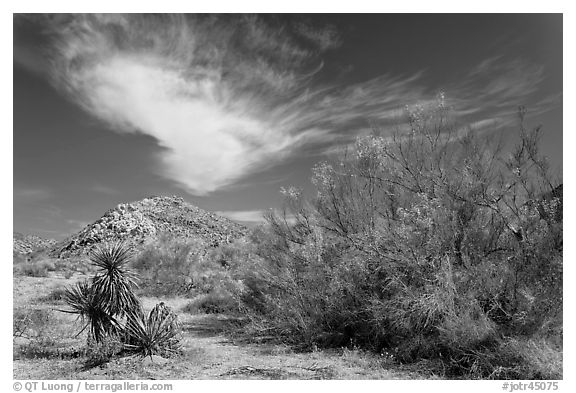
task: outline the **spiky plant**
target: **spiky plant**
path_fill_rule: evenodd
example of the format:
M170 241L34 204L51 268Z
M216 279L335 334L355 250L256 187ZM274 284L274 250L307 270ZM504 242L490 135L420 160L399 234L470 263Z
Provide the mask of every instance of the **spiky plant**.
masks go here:
M99 269L93 279L93 288L98 297L101 308L110 315L120 318L128 315L131 310L139 310L141 307L140 302L132 289L136 286L135 275L129 270L127 266L133 255L133 251L126 243L120 242L114 242L96 248L90 255L91 262Z
M118 333L120 326L115 318L104 310L93 287L89 281L86 280L78 282L73 286L66 288L63 297L70 310L59 310L61 311L78 315L85 324L78 334L79 335L87 328L89 328L90 337L97 342L101 342L104 337L108 335Z
M177 319L177 315L168 307L163 302L156 305L146 318L141 314L133 316L126 325L126 333L128 338L125 348L139 354L143 357L155 355L168 356L177 353L180 347L180 338L179 340L180 328Z

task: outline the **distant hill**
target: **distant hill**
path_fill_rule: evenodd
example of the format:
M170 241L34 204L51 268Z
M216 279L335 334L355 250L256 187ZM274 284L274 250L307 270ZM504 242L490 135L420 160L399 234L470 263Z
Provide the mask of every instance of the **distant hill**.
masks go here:
M122 240L134 245L138 245L158 236L164 234L182 238L193 238L201 240L208 246L217 246L223 243L227 243L246 234L247 230L244 226L218 215L201 209L184 201L182 197L154 196L130 203L123 203L108 211L99 219L65 240L53 246L50 254L54 257L66 257L83 254L95 246L104 242Z
M45 239L35 235L25 235L18 232L13 232L13 253L18 254L26 255L38 251L47 249L57 244L57 241L53 239Z

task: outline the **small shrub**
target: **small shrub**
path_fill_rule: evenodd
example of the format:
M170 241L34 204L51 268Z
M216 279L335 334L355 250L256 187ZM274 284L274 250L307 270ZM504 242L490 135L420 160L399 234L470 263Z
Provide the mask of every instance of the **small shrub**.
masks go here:
M18 308L13 310L13 337L22 337L31 339L45 336L53 317L52 314L52 310L40 309L34 309L26 307L24 308Z
M26 259L30 262L37 262L43 260L50 259L45 249L38 249L40 250L35 250L30 253L26 255Z
M40 260L42 261L20 263L14 267L14 274L32 277L48 277L49 273L56 270L54 263L48 260Z
M56 342L50 338L37 337L30 340L24 344L19 346L16 355L21 358L32 359L48 359L55 358L59 357L60 353L59 349L55 346Z
M21 264L26 262L26 256L23 254L15 252L13 252L13 265Z
M203 243L196 240L189 240L175 239L164 236L158 240L148 245L137 257L132 265L139 273L142 278L141 293L146 295L157 296L183 296L189 298L194 298L200 295L207 295L214 294L214 298L223 298L236 293L240 284L230 267L230 263L238 263L235 249L226 247L226 254L219 248L208 250Z
M44 337L36 337L18 346L14 353L15 359L71 359L80 357L85 355L85 351L79 348L64 346L60 343L60 338Z
M195 266L198 262L205 247L201 242L194 240L175 239L165 235L154 242L146 246L143 251L138 254L131 265L137 271L142 279L140 288L142 293L152 296L193 296L195 286L192 275Z
M523 379L538 379L557 380L563 378L563 359L562 350L555 345L544 339L509 339L504 344L505 349L510 352L519 355L522 360L519 366L523 369L519 373Z
M85 364L85 366L89 368L99 366L108 362L115 356L122 352L124 345L119 336L115 335L110 335L105 337L99 342L90 339L87 344L85 352L87 357Z
M29 316L19 310L14 310L13 317L13 337L22 337L26 334L28 327L31 322Z
M233 313L238 312L238 304L230 294L222 293L210 293L200 295L185 305L181 310L184 312L192 314L199 313L211 314L218 313Z
M44 296L42 296L38 299L42 302L51 303L59 303L64 301L66 297L66 289L64 288L56 288L51 291L51 292Z
M62 339L69 338L68 332L60 330L60 325L55 318L52 310L42 309L34 309L27 307L14 309L13 314L13 337L19 340L15 342L14 353L15 359L19 358L34 359L51 359L60 358L60 359L77 357L81 355L77 349L66 346L62 343Z

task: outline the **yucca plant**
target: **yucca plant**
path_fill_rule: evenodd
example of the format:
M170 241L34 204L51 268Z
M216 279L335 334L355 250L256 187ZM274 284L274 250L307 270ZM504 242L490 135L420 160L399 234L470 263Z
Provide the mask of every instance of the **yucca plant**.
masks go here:
M113 242L97 248L91 252L90 257L91 262L99 269L93 279L93 288L98 297L101 308L110 315L120 318L128 315L130 310L139 310L141 307L140 302L133 290L136 285L136 276L126 267L133 255L132 249L122 242Z
M177 353L180 347L180 328L177 319L177 315L168 307L162 302L155 306L149 314L147 318L141 313L135 314L128 318L125 331L127 336L125 348L144 357L155 355L165 356L169 356Z
M97 247L90 255L90 260L99 269L91 281L83 281L65 290L64 299L70 309L62 311L79 315L86 324L78 334L82 333L89 325L90 333L89 338L99 343L107 336L119 334L123 330L119 321L125 317L128 324L131 318L142 314L140 302L133 290L135 284L135 275L126 267L132 256L132 250L124 242L116 242Z
M66 288L63 297L70 310L60 310L60 311L79 315L78 316L85 324L77 335L81 334L87 328L89 328L90 338L100 343L104 337L108 335L114 334L120 331L120 326L116 319L102 308L102 305L92 285L88 280L84 280L75 284L74 286Z

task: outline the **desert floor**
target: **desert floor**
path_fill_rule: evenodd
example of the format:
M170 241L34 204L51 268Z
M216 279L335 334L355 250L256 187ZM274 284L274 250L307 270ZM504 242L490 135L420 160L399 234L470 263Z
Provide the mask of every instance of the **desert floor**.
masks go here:
M398 365L384 356L353 349L319 350L308 352L298 352L283 343L248 340L240 335L231 333L229 327L234 318L219 314L191 314L179 311L190 299L179 298L163 299L143 298L144 308L149 311L156 303L163 301L178 313L182 329L182 355L166 359L158 356L143 359L136 356L113 357L110 361L97 365L91 364L83 350L86 344L86 331L77 336L82 327L76 316L59 311L67 307L63 302L50 294L87 276L79 273L67 278L53 271L49 277L36 277L18 276L13 279L14 313L40 316L27 330L26 337L15 337L13 351L13 378L18 379L42 380L47 379L154 379L168 380L211 379L421 379L434 377L416 372L417 368Z

